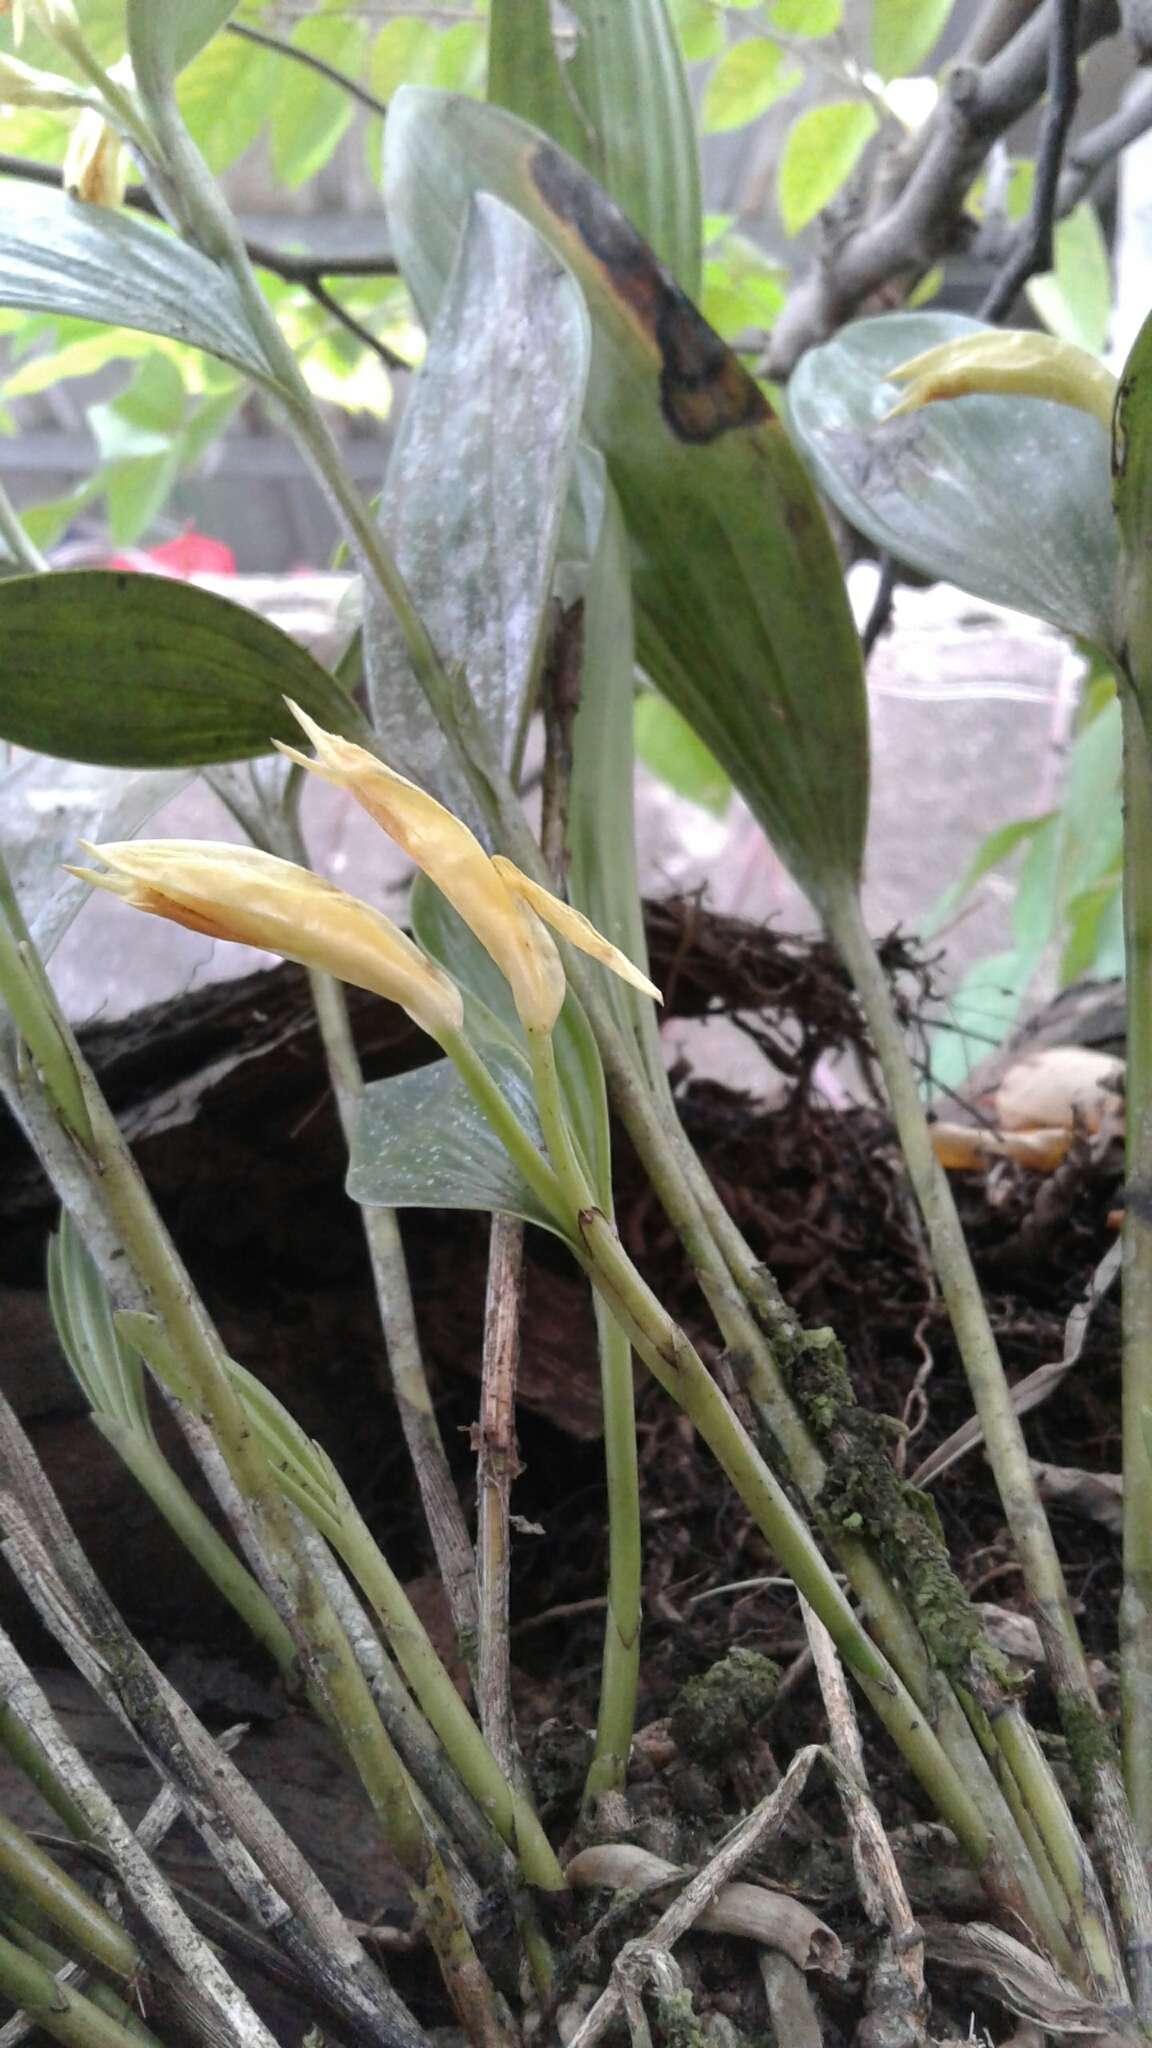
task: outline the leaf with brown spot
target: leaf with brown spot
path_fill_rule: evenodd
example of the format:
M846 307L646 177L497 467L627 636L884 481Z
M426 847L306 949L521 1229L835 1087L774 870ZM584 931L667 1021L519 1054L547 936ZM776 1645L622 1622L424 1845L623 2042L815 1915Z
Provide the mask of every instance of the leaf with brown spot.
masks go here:
M525 123L500 110L432 89L406 87L390 108L385 157L389 215L405 276L427 321L440 301L473 193L488 190L519 211L565 260L583 291L593 323L593 356L584 426L606 458L632 542L639 658L646 671L717 756L798 878L816 900L859 876L868 810L867 718L859 647L831 534L802 463L753 378L705 321L612 201L575 162Z

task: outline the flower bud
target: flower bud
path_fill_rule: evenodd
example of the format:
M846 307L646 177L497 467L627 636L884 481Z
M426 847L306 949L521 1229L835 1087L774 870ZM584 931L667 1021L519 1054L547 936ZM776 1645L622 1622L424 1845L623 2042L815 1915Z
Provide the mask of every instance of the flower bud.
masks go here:
M1051 400L1092 413L1109 432L1117 382L1105 365L1089 352L1047 334L990 329L957 338L926 351L887 373L887 381L911 385L908 391L886 416L890 419L936 401L977 393L1011 393Z
M388 767L366 749L324 730L288 699L290 707L316 748L316 760L284 745L279 750L300 765L348 791L438 887L503 972L510 985L520 1020L527 1031L550 1032L563 1005L566 983L559 954L541 919L553 925L564 937L637 986L658 997L658 992L586 919L526 877L509 860L489 856L469 828L430 795Z
M249 846L173 840L83 846L106 865L107 873L72 866L69 871L136 907L212 937L266 949L392 1000L438 1042L460 1030L463 1014L462 997L454 982L382 913L308 870Z
M73 128L63 164L63 185L68 196L83 202L114 207L122 204L128 183L129 157L119 134L97 109L88 109L80 115Z
M12 107L32 107L70 111L78 106L84 106L89 98L88 92L64 77L29 65L17 57L0 55L0 105Z

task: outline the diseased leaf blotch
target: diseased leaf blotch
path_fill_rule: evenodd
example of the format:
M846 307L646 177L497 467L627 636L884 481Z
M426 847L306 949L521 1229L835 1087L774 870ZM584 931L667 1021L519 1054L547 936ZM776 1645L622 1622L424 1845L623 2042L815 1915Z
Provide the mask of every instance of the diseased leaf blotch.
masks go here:
M660 364L660 398L665 421L679 440L706 444L730 430L763 422L773 416L764 395L733 352L705 320L624 215L597 185L551 144L542 143L530 154L530 172L541 198L603 268L615 296L654 345Z

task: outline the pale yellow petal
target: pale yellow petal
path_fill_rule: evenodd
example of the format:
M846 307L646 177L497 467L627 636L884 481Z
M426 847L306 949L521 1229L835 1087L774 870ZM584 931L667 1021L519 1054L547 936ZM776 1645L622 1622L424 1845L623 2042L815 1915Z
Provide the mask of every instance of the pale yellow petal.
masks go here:
M398 1002L419 1026L438 1039L459 1029L464 1011L457 985L383 914L308 870L254 848L199 841L132 841L84 848L105 863L108 874L72 870L138 908L215 937L272 951Z
M910 384L910 388L885 417L890 419L942 400L980 393L1009 393L1048 399L1090 412L1109 432L1116 391L1116 378L1096 356L1052 336L1024 331L989 330L962 336L923 352L886 373L889 382Z
M659 1002L664 1001L661 992L622 952L607 940L585 916L528 877L506 857L495 855L492 864L508 888L530 905L534 912L565 939L598 961L632 986Z
M508 890L494 863L469 827L430 795L365 749L326 730L286 699L316 749L316 761L282 745L279 750L328 781L346 789L440 890L508 979L521 1020L530 1031L551 1029L566 994L563 968L552 939L516 896Z

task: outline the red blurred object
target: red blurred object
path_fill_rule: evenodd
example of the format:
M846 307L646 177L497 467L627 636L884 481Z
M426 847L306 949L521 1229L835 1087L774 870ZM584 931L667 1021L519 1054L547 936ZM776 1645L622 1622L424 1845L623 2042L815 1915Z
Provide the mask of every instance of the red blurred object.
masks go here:
M117 568L140 569L154 565L160 572L176 578L186 579L197 574L233 575L237 572L234 553L226 543L190 527L173 539L142 551L146 561L141 561L141 551L133 550L131 555L115 555L110 565Z

